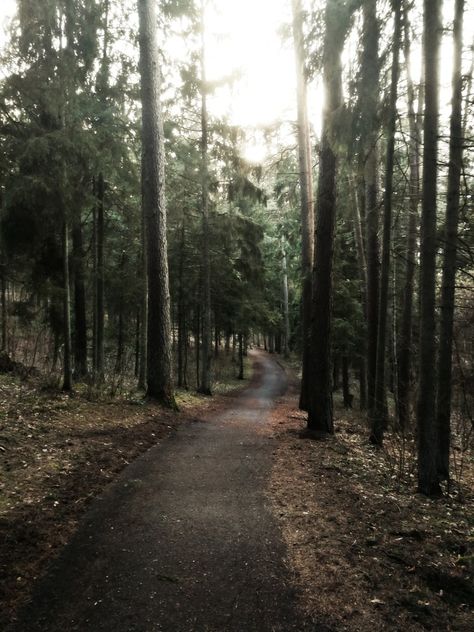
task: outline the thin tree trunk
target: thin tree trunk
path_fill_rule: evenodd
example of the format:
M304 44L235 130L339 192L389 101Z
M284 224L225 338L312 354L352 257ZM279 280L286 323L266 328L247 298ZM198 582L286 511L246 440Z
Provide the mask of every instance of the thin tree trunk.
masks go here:
M75 216L72 230L72 234L74 277L74 323L75 321L74 338L75 374L77 378L84 378L87 374L87 328L86 305L85 277L84 270L84 254L82 228L80 210Z
M289 294L288 281L287 258L285 249L283 244L282 251L282 260L283 282L283 301L284 323L284 329L283 352L285 357L289 356L290 323L289 320Z
M72 376L71 353L71 308L69 262L69 231L67 219L64 216L63 225L63 311L64 351L63 374L63 383L62 390L68 392L72 391Z
M156 33L157 20L153 0L138 0L142 115L142 203L146 226L148 277L148 333L147 356L147 395L155 399L165 406L175 407L172 379L171 325L166 223L165 193L164 189L165 179L163 124L160 97L161 78Z
M201 352L200 348L201 334L201 325L200 310L200 306L198 303L197 308L195 322L196 320L195 331L195 346L196 368L196 386L199 391L200 375L200 364Z
M95 291L96 299L96 346L96 372L97 370L96 378L100 383L104 377L104 246L105 232L104 209L105 187L104 178L101 172L98 177L97 186L97 197L98 201L97 208L96 244L97 250L97 266L96 287Z
M299 407L303 410L308 410L309 392L309 383L308 379L310 356L311 303L312 287L312 276L314 241L314 226L312 158L307 102L307 92L303 27L303 15L301 0L292 0L293 20L293 33L295 54L297 87L299 168L301 207L303 297L302 302L303 358L302 380Z
M202 99L201 108L201 125L202 129L201 148L201 175L202 197L202 269L203 279L202 332L202 345L201 378L199 388L199 392L206 395L211 395L211 275L209 233L209 182L208 159L208 123L207 100L205 30L205 2L202 0L201 5L201 95Z
M357 184L353 179L349 179L348 185L350 190L353 215L354 236L356 245L359 267L359 274L363 289L364 301L365 303L365 296L367 285L367 264L364 240L359 197L357 194Z
M92 237L91 241L92 261L92 345L92 370L94 383L97 381L97 359L98 355L97 348L97 219L98 191L97 182L94 177L92 185L92 190L94 201L92 212Z
M377 361L376 368L375 397L371 420L371 431L370 440L374 445L382 446L386 419L386 389L385 382L387 323L390 274L390 258L392 223L392 206L394 161L399 72L399 52L401 40L401 7L399 2L394 2L394 23L393 52L389 112L389 119L387 133L387 143L384 202L384 215L382 261L380 284L380 297L378 317Z
M420 190L420 171L419 160L421 141L420 123L422 111L422 90L419 88L418 109L418 117L414 110L415 93L410 66L410 45L408 11L405 4L404 11L404 23L405 27L404 42L404 52L407 76L408 92L408 114L410 134L409 159L409 191L410 195L409 206L409 218L407 232L406 269L403 292L400 332L398 347L397 400L398 423L402 431L406 429L410 420L410 390L412 355L413 304L416 264L416 253L419 216Z
M120 291L118 315L117 349L115 368L115 373L120 374L123 372L124 364L124 347L125 343L124 322L124 302L123 289L121 286ZM119 277L122 278L124 269L126 264L126 258L125 253L122 253L119 269Z
M378 161L377 140L379 124L378 115L379 75L380 75L378 54L379 42L379 28L376 11L376 0L367 0L363 6L364 21L361 94L361 103L364 111L363 116L366 123L366 158L364 174L365 182L365 202L367 266L367 367L368 402L369 417L373 411L375 395L379 294L379 247L378 238L379 218L378 195Z
M239 356L239 372L238 377L239 381L244 379L244 361L243 363L244 354L243 335L241 332L238 334Z
M348 184L351 196L353 211L354 238L356 243L360 283L361 281L361 298L362 308L365 321L367 312L367 264L361 214L362 207L359 192L360 187L357 182L353 178L349 178ZM365 336L363 348L359 350L360 357L359 366L359 400L360 410L367 410L367 380L366 359L367 355L366 346L366 336Z
M1 303L2 319L1 342L1 351L6 353L7 349L8 313L7 304L7 292L6 269L6 260L4 254L2 250L1 261L1 276L0 280L1 286Z
M137 379L139 375L140 363L140 340L141 328L140 313L140 309L137 309L135 320L136 324L135 331L135 353L134 370L134 374Z
M185 231L184 220L183 218L181 229L181 237L178 272L178 387L181 388L184 386L184 358L186 343L186 335L184 321L185 321L184 306L184 269L185 247Z
M185 318L184 325L185 340L184 349L183 375L183 388L188 389L187 373L188 367L188 360L189 338L189 334L186 320Z
M452 86L452 109L450 125L450 144L447 200L441 299L441 315L439 349L437 403L437 421L438 443L437 465L438 473L442 479L449 480L449 475L451 398L452 394L452 361L455 294L457 248L460 194L460 182L463 150L462 91L463 84L462 69L462 40L464 5L464 0L455 0L453 73Z
M418 492L428 495L436 495L440 491L437 473L437 445L435 397L436 393L436 326L435 303L436 261L437 239L436 230L437 196L438 123L439 111L439 48L441 29L441 0L424 0L424 34L423 53L425 65L425 108L424 131L423 182L420 262L420 375L417 411L418 433Z

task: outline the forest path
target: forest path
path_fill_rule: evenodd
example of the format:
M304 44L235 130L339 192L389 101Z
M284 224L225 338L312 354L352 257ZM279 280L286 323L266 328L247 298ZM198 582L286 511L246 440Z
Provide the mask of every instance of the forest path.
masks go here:
M286 388L285 374L272 357L254 351L254 377L249 387L235 399L232 407L205 421L187 424L162 445L153 448L131 465L94 505L81 524L74 538L51 567L48 575L38 586L32 600L13 629L17 632L39 631L124 632L284 631L309 629L296 612L295 597L283 559L285 552L277 524L268 507L265 491L271 464L273 444L266 422L276 399Z

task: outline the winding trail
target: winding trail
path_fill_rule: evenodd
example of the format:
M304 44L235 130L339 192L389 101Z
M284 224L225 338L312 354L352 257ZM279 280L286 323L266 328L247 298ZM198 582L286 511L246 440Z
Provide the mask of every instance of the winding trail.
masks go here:
M32 600L22 613L21 619L11 630L15 632L100 632L180 632L229 631L252 632L307 630L311 627L299 619L295 607L295 598L283 560L285 552L277 525L267 505L265 490L270 469L273 444L265 425L276 398L287 387L284 373L272 358L257 351L254 355L255 374L251 386L238 397L234 406L206 421L186 425L162 445L152 449L126 469L116 482L97 500L82 522L74 538L51 567L48 576L38 585Z

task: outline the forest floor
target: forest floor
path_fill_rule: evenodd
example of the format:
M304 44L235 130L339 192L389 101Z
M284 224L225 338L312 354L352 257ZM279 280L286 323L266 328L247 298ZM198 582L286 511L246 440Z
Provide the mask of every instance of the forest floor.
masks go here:
M179 391L177 397L180 412L165 411L152 402L145 401L140 393L109 394L94 392L82 385L72 397L47 386L44 379L35 373L26 376L20 364L11 372L0 374L0 621L12 621L19 606L27 599L36 580L42 575L50 560L70 539L80 519L96 496L131 462L151 447L162 442L188 420L226 408L233 394L247 384L235 379L235 366L223 361L219 369L219 381L214 386L216 396L212 399L200 396L191 391Z
M274 446L272 474L267 493L287 545L287 563L296 582L301 610L315 621L324 620L333 631L406 630L471 631L474 601L473 576L474 475L472 461L465 460L463 484L455 487L441 499L428 500L415 493L414 470L408 445L404 451L390 436L385 451L375 450L367 442L363 417L355 411L344 411L336 400L337 434L326 441L312 439L304 432L305 419L297 407L297 386L293 368L286 366L291 381L289 391L279 399L270 420ZM218 395L213 400L182 392L179 396L181 413L166 412L136 396L90 398L86 391L70 397L44 387L39 379L3 374L0 383L0 621L10 620L29 594L36 578L42 575L50 559L70 540L79 520L94 499L131 461L168 437L187 420L206 417L232 407L234 390L243 383L225 378L218 387ZM402 452L404 456L403 478L397 473Z
M398 475L401 447L389 434L385 450L376 450L368 444L364 418L355 411L346 411L336 402L336 436L325 440L312 439L305 431L305 418L298 409L295 379L274 411L272 422L277 443L270 492L275 512L279 518L288 550L288 563L294 570L303 610L314 617L322 617L332 629L362 632L378 630L433 631L471 631L474 618L474 562L473 557L474 531L474 471L472 461L465 463L463 482L441 499L431 500L416 494L414 462L409 453L411 446L405 446L405 478Z

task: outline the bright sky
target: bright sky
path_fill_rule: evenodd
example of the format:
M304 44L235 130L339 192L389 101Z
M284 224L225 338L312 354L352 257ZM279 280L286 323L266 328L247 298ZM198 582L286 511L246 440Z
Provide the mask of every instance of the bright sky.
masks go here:
M291 22L290 12L291 2L287 0L209 0L206 18L207 38L207 68L209 80L219 80L240 70L240 78L233 85L219 88L209 99L209 108L214 115L227 116L229 122L246 128L256 128L260 126L268 126L277 121L296 121L294 54L290 42L283 42L281 35L281 26ZM322 103L322 91L320 86L312 84L309 93L310 119L315 129L319 131ZM16 6L15 0L0 0L0 49L4 41L3 26L14 13ZM258 133L254 143L250 140L245 150L246 157L258 161L264 157L266 150ZM451 43L448 37L442 55L444 75L449 86L450 76L448 61L451 57ZM472 38L473 28L471 22L473 11L471 6L465 21L467 43ZM177 41L175 46L172 42L170 49L176 51L178 57L185 52L185 43ZM451 0L444 2L446 18L455 3Z
M278 120L294 121L296 116L295 94L294 58L290 43L284 44L279 31L284 23L289 23L291 3L287 0L241 0L234 2L227 0L212 0L206 14L207 35L207 68L209 80L216 80L240 70L240 79L232 86L219 88L209 100L209 108L214 115L227 116L230 123L245 127L267 126ZM14 14L16 4L15 0L0 0L0 27ZM260 142L250 143L246 150L247 158L257 160L263 158L264 150ZM314 120L318 122L320 102L316 97L312 100L316 108L311 108ZM3 31L0 35L0 47L3 39Z
M219 89L209 101L209 106L215 114L228 116L231 123L247 128L270 125L278 121L295 121L296 115L295 97L296 93L294 52L290 41L284 42L281 33L282 25L291 23L291 3L287 0L240 0L234 3L227 0L213 0L207 11L207 69L210 80L217 79L240 70L240 78L233 86ZM259 134L252 143L251 138L244 149L246 157L251 160L260 161L265 157L266 148ZM316 123L320 118L321 100L311 94L311 117Z
M285 20L289 20L288 10L290 3L286 0L240 0L236 3L225 0L215 0L216 10L208 9L207 14L208 36L207 67L210 80L220 78L239 68L242 72L242 78L232 92L232 102L226 105L223 99L216 99L214 107L224 110L230 104L230 117L234 123L244 126L262 124L267 124L287 114L292 115L292 98L294 91L294 69L293 52L289 46L284 46L278 31Z

